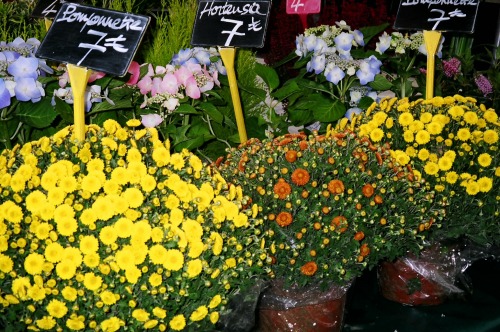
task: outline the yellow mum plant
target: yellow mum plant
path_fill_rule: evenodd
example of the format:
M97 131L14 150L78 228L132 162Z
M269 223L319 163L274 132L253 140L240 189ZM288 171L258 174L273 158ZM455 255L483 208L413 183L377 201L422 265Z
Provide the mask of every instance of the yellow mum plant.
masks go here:
M140 121L130 120L125 128L109 119L102 128L91 125L87 127L85 143L73 140L70 126L52 136L4 151L0 156L0 323L4 329L12 331L39 330L77 331L164 330L213 330L231 295L259 274L266 255L261 247L256 208L252 209L238 188L230 187L219 174L204 166L198 157L186 151L170 154L169 142L161 142L155 129L135 130Z
M358 116L351 125L363 137L368 137L379 145L389 144L398 165L411 167L418 178L425 180L429 189L444 197L448 212L445 220L433 234L439 239L456 238L466 236L482 244L500 243L500 228L498 222L500 213L498 188L500 184L500 157L499 144L500 124L497 113L492 109L488 109L483 105L478 105L474 98L457 95L446 97L435 97L429 100L387 99L371 106L366 113ZM345 126L347 121L343 120L339 127Z
M381 259L392 259L409 250L418 251L422 245L427 231L442 214L430 194L407 168L396 165L388 149L375 147L369 139L357 137L355 133L348 131L342 133L322 135L289 135L261 141L252 139L240 147L231 149L227 159L220 161L219 168L226 180L242 187L244 192L258 205L264 220L263 229L270 251L268 259L271 277L284 280L286 286L331 285L347 285L364 270L376 266Z

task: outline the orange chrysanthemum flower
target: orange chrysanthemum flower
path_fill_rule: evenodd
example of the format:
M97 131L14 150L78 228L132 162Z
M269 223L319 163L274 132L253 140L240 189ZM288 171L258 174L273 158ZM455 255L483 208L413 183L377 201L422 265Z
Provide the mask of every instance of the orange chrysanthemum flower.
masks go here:
M364 244L362 244L360 248L360 255L363 257L365 257L370 254L370 249L366 243Z
M280 212L276 217L276 221L280 227L285 227L291 224L293 220L293 216L288 212Z
M378 204L382 204L383 202L383 198L381 197L382 196L376 195L374 199L375 203Z
M365 236L364 233L365 232L359 231L355 234L354 238L356 241L360 241L364 239Z
M338 232L342 233L346 231L348 226L347 218L341 215L339 216L337 216L332 219L331 225L335 227Z
M297 152L294 150L288 150L285 155L285 159L289 162L293 163L294 162L297 160Z
M291 192L291 187L284 179L280 178L273 188L275 194L277 194L279 199L285 199Z
M308 148L308 143L305 141L300 141L299 143L299 147L302 151Z
M317 271L318 267L316 263L312 261L310 261L306 263L300 268L302 274L306 275L307 276L313 276Z
M362 192L364 196L368 198L371 197L374 193L374 187L370 184L365 184L362 188Z
M335 179L337 180L332 180L329 182L327 187L329 192L333 194L340 194L344 192L345 188L343 181L339 180Z
M300 186L307 184L310 179L310 176L308 171L304 169L300 168L298 168L292 173L291 178L292 182L297 185Z

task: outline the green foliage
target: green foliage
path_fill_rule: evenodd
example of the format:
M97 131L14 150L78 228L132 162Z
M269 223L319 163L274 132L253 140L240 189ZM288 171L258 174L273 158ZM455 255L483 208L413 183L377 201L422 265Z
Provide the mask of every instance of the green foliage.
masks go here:
M161 0L161 7L153 13L154 21L151 28L151 36L150 40L142 45L142 56L146 62L157 64L165 64L169 62L174 54L180 50L190 47L191 36L196 14L197 3L196 0Z
M0 40L5 41L11 41L18 37L20 37L24 39L33 38L41 39L45 34L46 30L43 20L31 20L30 15L34 8L34 1L23 0L14 1L5 3L0 1Z

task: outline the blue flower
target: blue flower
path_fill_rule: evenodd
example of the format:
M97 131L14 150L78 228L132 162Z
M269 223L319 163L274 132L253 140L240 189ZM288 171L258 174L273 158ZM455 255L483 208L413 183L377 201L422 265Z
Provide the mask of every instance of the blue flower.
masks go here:
M38 59L33 57L27 58L21 55L19 58L9 65L7 69L8 73L13 76L16 80L19 78L28 78L37 79L38 75Z
M194 51L194 57L198 62L199 63L203 65L209 66L211 63L210 57L210 53L206 50L202 48L195 48Z
M1 109L10 105L11 103L11 96L5 85L4 79L0 78L0 109Z
M356 76L357 76L359 80L361 85L365 85L368 83L373 81L375 77L375 73L370 70L362 69L360 66L360 69L356 71Z
M364 37L361 31L359 30L355 30L351 32L354 37L354 41L360 46L364 46L365 45L364 41Z
M382 54L390 47L391 43L391 36L384 31L384 32L379 38L379 42L376 43L376 50L374 50L380 54Z
M172 57L171 63L175 65L182 65L187 61L192 58L192 56L193 50L189 48L187 49L181 50L176 54Z
M382 65L382 63L376 56L372 55L371 56L365 59L365 61L367 61L371 69L375 70L376 75L377 74L380 72L380 68Z
M29 77L25 77L27 78L22 78L16 79L16 84L14 89L16 98L20 101L27 101L31 100L32 102L36 102L40 101L42 94L34 78Z
M346 32L342 32L334 39L336 48L340 51L341 50L346 52L350 51L352 47L352 43L355 37L351 34Z
M324 54L320 55L311 57L313 58L307 63L307 67L306 67L308 72L314 71L316 75L317 74L320 74L325 68L325 64L326 60Z
M314 35L310 35L306 37L305 37L303 41L305 49L310 52L314 50L316 47L318 38Z
M353 115L358 115L363 111L362 109L357 107L352 107L354 108L350 108L346 111L345 116L349 121L353 121L352 120Z
M345 72L333 63L330 63L326 66L324 74L326 78L328 81L334 83L336 86L345 76Z

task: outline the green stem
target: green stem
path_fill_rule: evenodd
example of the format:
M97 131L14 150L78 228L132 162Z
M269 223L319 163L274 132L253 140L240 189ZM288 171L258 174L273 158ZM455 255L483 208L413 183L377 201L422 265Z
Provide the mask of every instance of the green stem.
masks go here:
M0 141L4 143L5 147L8 149L12 149L12 144L9 135L7 123L7 119L0 118Z

